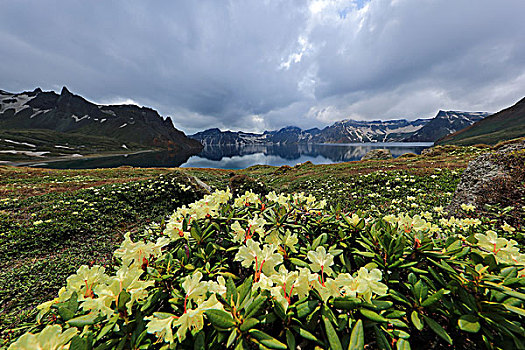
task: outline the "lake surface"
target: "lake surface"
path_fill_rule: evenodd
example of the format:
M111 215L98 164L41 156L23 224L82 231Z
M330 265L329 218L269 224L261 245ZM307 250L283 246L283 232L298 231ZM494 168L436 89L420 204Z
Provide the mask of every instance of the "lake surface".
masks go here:
M389 149L394 157L407 153L420 154L423 149L430 147L434 143L353 143L351 144L304 144L282 145L255 145L239 146L235 145L221 146L207 146L198 155L191 155L168 152L153 152L122 156L85 159L79 159L57 162L41 163L35 166L48 168L65 169L77 169L104 168L124 166L145 167L192 167L234 169L242 169L253 165L292 166L309 161L315 164L326 164L360 160L371 149L385 148Z

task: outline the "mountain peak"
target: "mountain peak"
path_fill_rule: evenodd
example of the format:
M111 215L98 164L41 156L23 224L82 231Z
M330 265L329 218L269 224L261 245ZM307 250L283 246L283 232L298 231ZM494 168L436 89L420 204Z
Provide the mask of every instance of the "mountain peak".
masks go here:
M66 86L63 86L62 90L61 91L61 95L72 95L72 93L68 90Z

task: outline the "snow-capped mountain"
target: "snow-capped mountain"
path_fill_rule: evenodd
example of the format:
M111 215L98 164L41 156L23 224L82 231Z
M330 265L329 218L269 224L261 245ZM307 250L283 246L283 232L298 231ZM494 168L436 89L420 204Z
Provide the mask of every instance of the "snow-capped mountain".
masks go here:
M210 129L188 136L199 141L204 145L235 145L258 144L283 144L306 143L341 143L402 141L413 132L418 130L428 121L423 119L419 119L415 121L400 120L380 121L364 121L346 120L337 122L321 130L317 128L303 130L294 126L290 126L274 131L266 131L261 134L238 132L225 131L223 132L218 129Z
M38 88L31 92L11 93L0 90L0 130L50 130L67 135L75 134L109 138L124 143L130 143L178 150L201 149L202 145L194 140L187 138L185 134L174 127L170 118L163 118L153 109L131 105L99 105L92 103L77 95L72 94L65 86L59 95L53 91L45 92Z
M407 140L411 142L433 142L447 135L454 133L471 125L478 121L479 121L491 114L490 113L484 112L472 112L450 111L444 111L440 110L437 115L421 128L413 133Z
M210 129L188 136L199 141L204 145L237 145L260 144L326 143L353 143L376 142L432 142L443 136L471 125L489 114L484 112L474 112L440 111L436 117L431 119L418 119L410 121L404 119L396 120L357 121L349 119L337 122L322 129L317 128L305 130L292 126L273 131L266 131L262 134L252 133L224 131L217 129Z
M428 121L427 119L418 119L414 121L408 121L404 119L398 120L392 120L382 121L378 120L372 121L358 121L349 119L334 123L334 124L325 128L317 135L313 139L314 142L321 143L344 143L367 142L389 142L402 141L414 132L422 128Z

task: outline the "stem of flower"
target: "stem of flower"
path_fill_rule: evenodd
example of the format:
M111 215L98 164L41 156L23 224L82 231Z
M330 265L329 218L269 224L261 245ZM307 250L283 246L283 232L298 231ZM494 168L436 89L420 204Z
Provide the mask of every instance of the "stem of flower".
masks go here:
M187 311L187 305L188 295L185 296L184 305L184 315Z

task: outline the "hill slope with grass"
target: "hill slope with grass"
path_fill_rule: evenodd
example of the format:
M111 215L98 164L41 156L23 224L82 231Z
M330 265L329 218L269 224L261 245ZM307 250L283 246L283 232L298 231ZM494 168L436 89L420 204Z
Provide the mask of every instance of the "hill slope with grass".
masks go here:
M468 127L450 135L444 137L435 142L438 145L452 144L459 145L487 144L492 145L502 141L508 140L525 136L525 97L514 105L481 120Z

